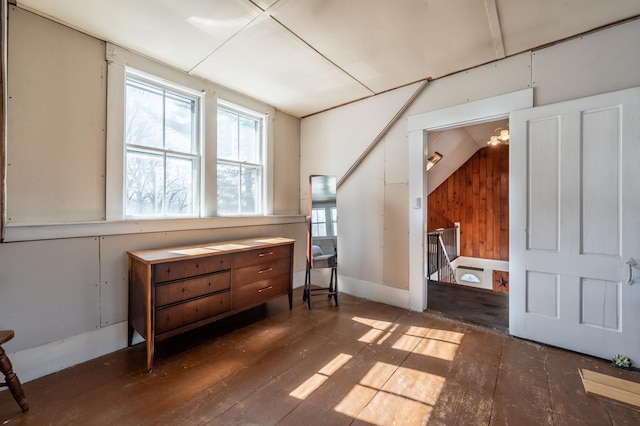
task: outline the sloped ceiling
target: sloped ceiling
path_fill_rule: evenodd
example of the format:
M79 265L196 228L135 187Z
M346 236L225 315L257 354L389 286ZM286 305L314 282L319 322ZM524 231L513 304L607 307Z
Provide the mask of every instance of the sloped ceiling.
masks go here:
M294 116L302 117L431 77L436 78L547 44L640 14L640 1L628 0L329 0L18 0L17 5L97 37L153 58L182 70L258 99Z
M456 128L439 131L431 131L428 135L428 156L438 151L442 156L442 160L435 165L428 173L427 188L428 195L439 186L481 148L487 147L487 143L490 137L495 134L497 129L507 129L509 123L508 119L502 119L497 121L487 122Z

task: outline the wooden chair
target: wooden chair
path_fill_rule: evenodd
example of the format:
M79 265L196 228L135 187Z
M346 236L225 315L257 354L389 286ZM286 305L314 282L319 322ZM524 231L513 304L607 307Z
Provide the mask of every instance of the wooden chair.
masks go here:
M5 377L5 382L0 384L3 387L8 387L11 393L21 408L23 412L26 412L29 408L22 386L16 374L13 372L11 363L1 345L11 340L14 336L14 330L0 330L0 372L2 372Z

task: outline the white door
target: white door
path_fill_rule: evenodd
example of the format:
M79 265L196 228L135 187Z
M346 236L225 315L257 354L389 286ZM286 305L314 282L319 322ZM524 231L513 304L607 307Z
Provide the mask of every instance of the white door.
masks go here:
M510 333L517 336L608 359L617 354L628 355L637 366L640 361L640 87L516 112L510 115L511 138L510 157Z

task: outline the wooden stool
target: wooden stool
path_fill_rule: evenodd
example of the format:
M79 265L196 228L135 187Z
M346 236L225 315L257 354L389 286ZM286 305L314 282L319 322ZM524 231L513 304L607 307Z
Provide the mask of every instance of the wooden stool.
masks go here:
M22 386L16 374L13 372L11 363L1 345L11 340L14 336L14 330L0 330L0 371L4 374L6 382L0 384L0 386L4 386L8 387L11 393L21 408L23 412L26 412L29 408Z

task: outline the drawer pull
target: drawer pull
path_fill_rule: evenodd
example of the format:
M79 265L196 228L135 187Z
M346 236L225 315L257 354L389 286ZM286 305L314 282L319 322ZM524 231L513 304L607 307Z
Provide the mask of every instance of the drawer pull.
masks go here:
M269 290L273 288L273 286L269 286L264 288L258 289L258 293L262 293L261 292Z
M261 253L257 256L262 257L271 255L275 254L274 253L272 250L271 252Z
M273 268L266 268L268 269L264 269L257 272L259 274L266 273L264 272L269 272L273 270Z

